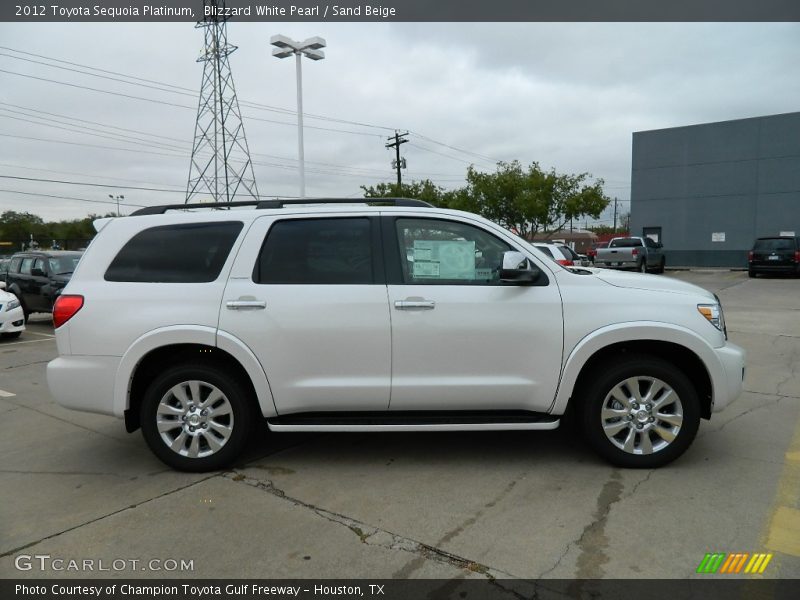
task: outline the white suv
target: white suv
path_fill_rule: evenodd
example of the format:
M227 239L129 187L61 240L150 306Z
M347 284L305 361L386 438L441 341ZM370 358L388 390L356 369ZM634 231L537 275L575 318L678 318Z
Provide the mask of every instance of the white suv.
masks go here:
M273 431L539 430L556 428L565 412L574 413L588 441L605 459L625 467L656 467L674 460L690 446L702 418L708 418L741 394L745 352L728 342L719 299L703 289L668 278L561 267L500 226L470 213L435 208L414 200L365 201L307 200L216 205L237 210L178 210L209 205L144 208L130 217L98 220L96 236L56 304L54 315L59 356L47 366L50 391L65 407L123 417L129 432L141 427L146 442L162 461L181 470L201 471L221 468L239 456L253 424L263 417Z

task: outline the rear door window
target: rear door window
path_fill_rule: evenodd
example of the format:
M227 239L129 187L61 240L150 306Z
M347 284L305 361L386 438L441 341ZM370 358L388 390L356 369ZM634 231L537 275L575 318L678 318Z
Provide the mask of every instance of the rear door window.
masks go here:
M351 218L336 218L294 219L279 221L272 225L261 250L253 275L254 282L261 284L375 284L375 271L373 261L372 226L369 219L363 217Z
M148 228L138 233L123 246L105 273L105 280L119 282L189 283L211 282L217 279L235 241L244 224L237 221L186 224L175 224Z

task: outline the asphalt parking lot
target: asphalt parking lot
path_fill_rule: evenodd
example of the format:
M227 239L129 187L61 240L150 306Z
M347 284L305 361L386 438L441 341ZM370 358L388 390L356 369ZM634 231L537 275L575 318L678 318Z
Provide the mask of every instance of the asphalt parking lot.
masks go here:
M709 270L669 273L718 293L723 301L730 338L749 352L744 395L725 411L702 423L695 445L671 466L653 471L617 469L604 464L569 431L424 434L265 434L253 442L241 464L226 472L198 475L169 471L149 453L139 433L129 435L117 419L67 411L52 403L45 380L46 363L57 354L51 326L40 316L17 341L0 341L0 578L82 577L439 578L670 578L713 577L694 573L707 552L774 554L761 578L800 578L800 279L748 279L747 273ZM34 563L30 570L18 570L20 555L95 561L94 570L66 571ZM125 568L99 572L96 566L122 560ZM191 570L171 570L171 562L192 561Z

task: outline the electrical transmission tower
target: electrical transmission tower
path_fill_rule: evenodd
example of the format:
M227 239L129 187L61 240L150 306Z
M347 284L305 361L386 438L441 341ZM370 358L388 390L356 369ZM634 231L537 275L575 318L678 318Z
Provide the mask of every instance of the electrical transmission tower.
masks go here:
M225 0L203 0L203 20L196 23L196 28L204 28L205 44L203 51L197 62L204 62L204 66L186 196L186 204L199 195L210 195L215 202L232 202L236 195L259 198L228 56L238 48L228 43L225 12Z

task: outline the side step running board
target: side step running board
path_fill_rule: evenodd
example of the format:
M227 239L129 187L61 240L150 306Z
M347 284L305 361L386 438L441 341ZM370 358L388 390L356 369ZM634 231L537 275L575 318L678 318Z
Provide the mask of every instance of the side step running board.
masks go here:
M547 430L556 429L560 424L559 418L552 415L522 411L387 411L383 412L360 412L298 413L267 419L270 430L279 431L367 432L405 431L471 431L514 430Z

